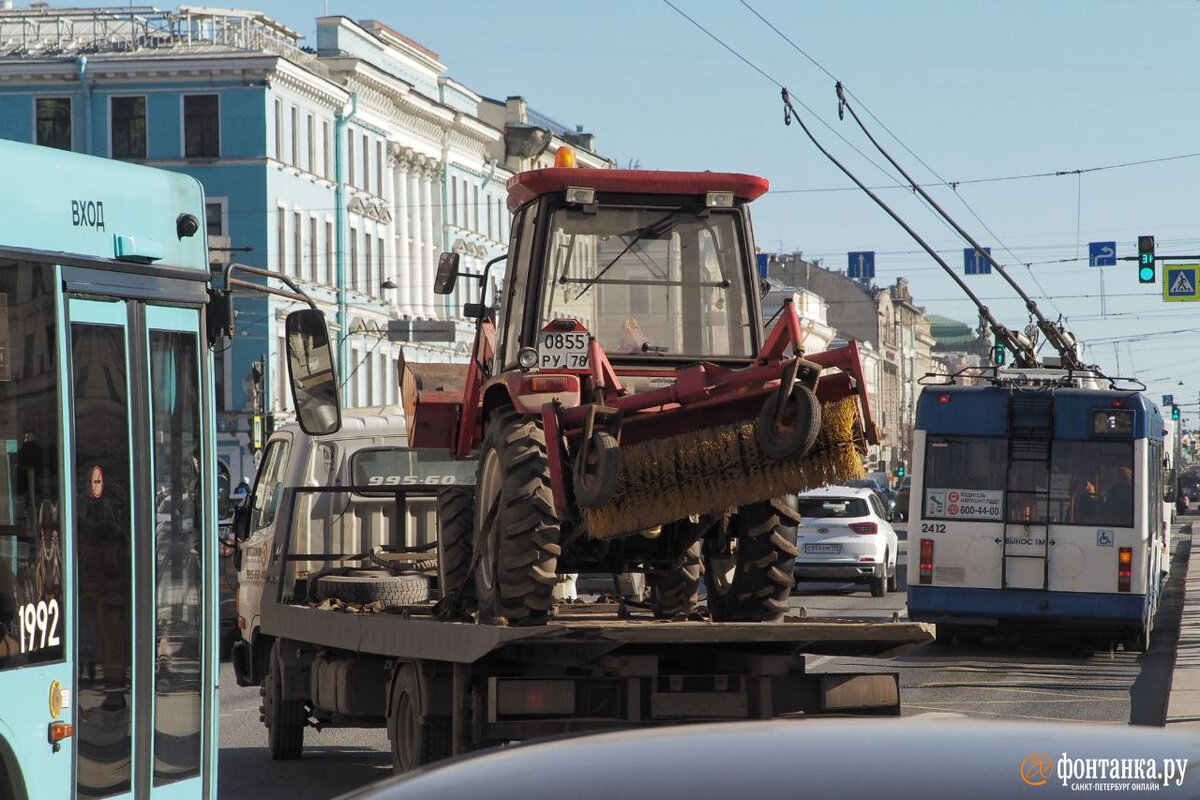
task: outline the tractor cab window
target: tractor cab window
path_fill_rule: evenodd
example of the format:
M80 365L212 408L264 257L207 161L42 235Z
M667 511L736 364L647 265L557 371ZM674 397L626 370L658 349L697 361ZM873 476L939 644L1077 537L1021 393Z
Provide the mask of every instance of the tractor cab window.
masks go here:
M609 357L752 357L743 246L736 212L705 210L601 207L593 214L571 208L555 209L549 225L539 328L555 319L574 318L595 336Z

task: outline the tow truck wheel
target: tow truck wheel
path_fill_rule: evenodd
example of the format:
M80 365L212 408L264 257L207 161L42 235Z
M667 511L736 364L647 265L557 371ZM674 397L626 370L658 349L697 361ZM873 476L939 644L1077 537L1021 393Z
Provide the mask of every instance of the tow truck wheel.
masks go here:
M779 408L779 391L771 391L759 413L756 438L762 452L768 457L778 461L786 461L800 458L807 454L815 445L821 426L821 406L815 394L805 386L796 384L783 402L783 409Z
M509 625L544 625L552 602L552 591L557 581L557 559L560 554L560 523L554 506L544 432L538 419L523 416L509 408L494 413L480 449L476 498L474 549L479 555L474 577L480 622L491 624L505 619Z
M263 688L263 719L267 728L269 753L274 760L294 760L300 758L303 747L304 728L306 723L306 710L304 701L283 698L282 667L277 642L271 652L270 662Z
M470 487L455 487L439 493L437 500L437 517L439 529L437 544L439 588L441 599L446 600L454 592L453 602L444 604L443 613L450 618L457 618L473 612L476 608L475 589L470 570L474 532L475 492Z
M682 553L674 569L650 572L646 573L646 580L650 587L652 609L655 617L668 619L691 614L698 607L698 590L701 572L701 563L702 557L700 540L696 540Z
M399 668L393 689L387 724L393 759L394 770L397 774L407 772L432 762L446 758L451 754L450 721L427 716L423 706L418 678L412 665L405 664Z
M711 536L704 539L705 559L705 578L708 595L708 606L714 621L777 621L787 614L791 592L795 585L794 562L797 554L796 529L789 518L795 514L795 497L788 497L743 507L731 519L731 535L724 545ZM773 504L783 504L784 512Z

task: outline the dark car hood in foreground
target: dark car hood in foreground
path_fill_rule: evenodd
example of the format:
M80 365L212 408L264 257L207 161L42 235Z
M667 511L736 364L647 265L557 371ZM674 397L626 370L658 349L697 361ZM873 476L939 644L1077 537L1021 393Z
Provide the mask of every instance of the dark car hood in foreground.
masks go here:
M932 716L915 719L868 718L788 720L680 726L588 735L493 750L457 759L345 795L349 798L441 800L569 798L573 800L613 800L617 798L681 798L705 800L889 798L967 798L971 800L1028 798L1149 795L1148 780L1121 776L1122 758L1133 774L1135 759L1145 768L1151 759L1160 774L1165 759L1188 760L1181 782L1165 785L1158 774L1156 797L1200 797L1200 734L1132 726L982 720ZM1100 759L1109 770L1116 759L1117 778L1100 779ZM1085 772L1080 778L1072 774L1077 767ZM1090 762L1095 778L1086 774Z

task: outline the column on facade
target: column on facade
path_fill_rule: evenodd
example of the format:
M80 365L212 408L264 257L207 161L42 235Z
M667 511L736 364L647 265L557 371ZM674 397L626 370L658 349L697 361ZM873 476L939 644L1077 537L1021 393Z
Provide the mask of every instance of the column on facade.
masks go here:
M392 278L397 286L393 296L396 313L400 315L411 315L411 284L407 276L410 270L409 247L409 217L411 213L411 205L408 198L408 184L411 152L393 148L390 153L394 168L393 173L394 218L393 223L394 240Z
M421 302L421 271L423 267L422 250L422 220L428 212L421 190L421 167L419 159L413 159L408 172L408 195L410 203L410 210L407 223L409 234L408 263L408 274L406 278L410 288L410 312L415 317L422 315Z
M417 268L419 276L417 281L418 293L418 314L427 318L435 315L434 298L432 290L432 282L429 278L430 266L433 262L430 256L431 249L436 247L435 233L433 227L435 201L432 184L432 160L427 158L420 172L420 196L423 213L420 219L420 230Z

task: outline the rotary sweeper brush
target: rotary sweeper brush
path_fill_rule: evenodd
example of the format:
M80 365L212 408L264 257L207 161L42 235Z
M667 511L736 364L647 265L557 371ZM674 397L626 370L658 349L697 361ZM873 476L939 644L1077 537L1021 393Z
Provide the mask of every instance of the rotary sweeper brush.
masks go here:
M460 276L481 282L480 303L465 303L464 312L479 322L468 365L401 363L402 389L413 447L448 447L458 458L479 458L476 487L443 492L438 554L446 604L486 620L517 624L544 621L558 577L565 572L646 572L663 615L691 608L702 560L710 576L723 573L729 602L709 600L714 618L773 619L786 607L798 516L788 498L798 491L861 476L866 444L876 442L857 344L809 354L793 302L784 301L769 332L764 329L747 203L767 190L765 179L732 173L678 173L557 167L518 174L509 184L509 207L513 212L511 253L468 273L455 252L442 255L434 290L451 295ZM504 292L488 303L489 268L507 258Z

